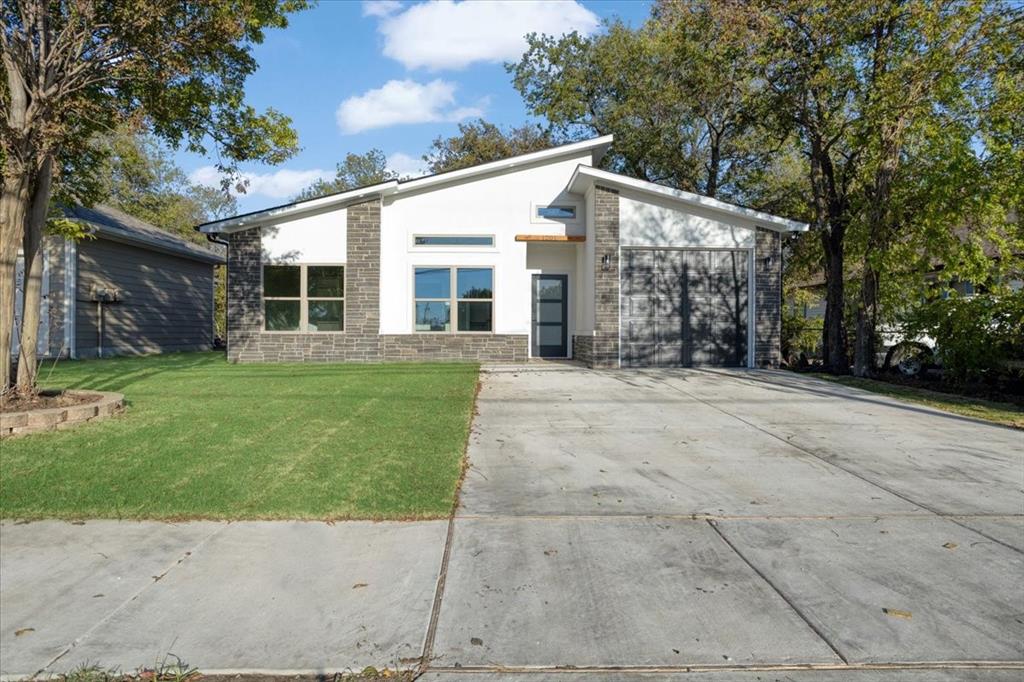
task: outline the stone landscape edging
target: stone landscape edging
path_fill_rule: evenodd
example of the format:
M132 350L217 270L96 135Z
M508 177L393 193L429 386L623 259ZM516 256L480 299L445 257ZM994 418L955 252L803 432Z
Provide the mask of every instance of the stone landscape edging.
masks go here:
M99 395L99 400L83 404L6 413L0 413L0 438L5 438L39 432L70 428L85 422L95 421L107 418L122 411L124 407L124 397L122 393L79 390L67 392L74 395Z

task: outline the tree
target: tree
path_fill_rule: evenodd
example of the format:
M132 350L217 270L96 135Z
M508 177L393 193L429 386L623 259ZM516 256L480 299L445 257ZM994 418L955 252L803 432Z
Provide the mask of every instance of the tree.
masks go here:
M14 307L14 272L19 241L24 249L26 279L24 311L39 308L41 265L38 252L53 189L68 181L67 170L90 174L96 165L78 163L82 142L125 121L146 121L157 138L202 154L215 147L228 183L242 160L278 163L296 152L297 140L288 118L271 109L261 114L244 103L244 82L257 66L251 54L252 46L261 42L266 28L287 26L287 14L305 6L304 0L208 0L200 3L175 0L0 0L3 29L0 40L5 79L0 86L0 149L3 159L3 192L0 196L0 391L10 386L10 348ZM35 377L35 343L22 338L17 388L23 391L33 390ZM30 327L27 314L22 334Z
M380 149L372 149L363 154L348 153L343 161L337 164L335 180L318 180L301 192L294 200L298 201L307 200L360 187L376 184L397 178L398 174L388 169L386 156Z
M557 143L549 132L537 126L525 125L503 129L482 119L473 122L459 123L457 135L446 138L440 136L434 139L428 152L423 158L430 173L439 173L458 169L546 149Z
M612 169L646 180L745 203L744 185L750 185L750 175L768 166L786 138L771 139L761 133L758 95L762 86L753 73L755 40L747 15L729 1L656 2L651 19L636 31L618 22L608 24L604 33L586 38L575 33L560 37L530 35L528 49L518 63L506 66L532 114L546 117L558 132L571 138L582 134L615 134L615 143L606 163Z
M780 132L794 132L810 165L810 184L814 209L813 229L821 240L826 286L826 310L823 340L826 367L835 374L850 371L845 310L848 249L858 248L860 280L856 307L855 372L866 375L873 368L880 279L887 254L895 241L941 216L948 235L951 221L962 220L968 208L979 206L928 169L930 165L906 163L916 151L937 168L968 168L977 124L964 118L976 89L993 78L987 74L1012 52L1009 34L1014 19L999 2L929 2L925 0L858 1L839 5L818 0L784 0L765 7L747 6L761 41L757 64L769 88L768 111L775 112L772 121ZM902 182L919 203L897 206L895 192Z

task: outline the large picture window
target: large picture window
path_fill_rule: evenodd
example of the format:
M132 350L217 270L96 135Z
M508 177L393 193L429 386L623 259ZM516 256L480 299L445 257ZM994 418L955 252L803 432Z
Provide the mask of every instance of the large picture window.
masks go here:
M337 332L344 330L344 265L263 265L264 330L271 331Z
M418 332L452 332L452 311L455 310L455 332L493 332L493 269L489 267L417 267L414 271L414 330Z

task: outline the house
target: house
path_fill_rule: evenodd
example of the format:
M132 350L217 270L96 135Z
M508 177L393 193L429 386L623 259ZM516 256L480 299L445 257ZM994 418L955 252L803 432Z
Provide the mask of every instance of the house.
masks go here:
M719 365L724 366L776 366L779 361L781 290L781 232L806 230L805 224L599 169L597 165L613 140L606 136L450 172L369 186L207 223L196 228L228 243L227 355L232 362L313 361L467 360L517 362L533 358L572 358L594 367Z
M66 208L66 217L83 223L92 236L76 242L47 234L43 243L42 307L38 350L40 357L86 358L115 355L210 349L214 342L214 268L225 263L223 255L168 233L110 206ZM19 258L16 324L20 329L23 268ZM16 355L18 339L16 333L13 344Z

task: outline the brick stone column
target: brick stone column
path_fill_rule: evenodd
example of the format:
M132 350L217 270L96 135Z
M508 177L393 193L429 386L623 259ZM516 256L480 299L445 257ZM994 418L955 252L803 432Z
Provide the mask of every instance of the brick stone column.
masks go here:
M780 233L757 227L754 259L755 265L756 306L755 311L755 338L754 361L756 367L776 368L780 365L781 349L782 262Z
M227 344L227 356L229 361L236 362L249 359L262 360L258 343L263 323L263 313L261 303L261 228L253 228L227 235L226 239L229 244L227 258L227 303L226 308Z
M594 214L595 264L595 319L593 344L591 352L592 367L619 367L619 316L620 294L619 253L619 191L595 185L594 192L595 209ZM608 262L603 262L607 256Z
M347 207L347 250L345 280L346 338L345 359L351 361L378 361L381 355L380 322L381 201L378 197L365 202Z

